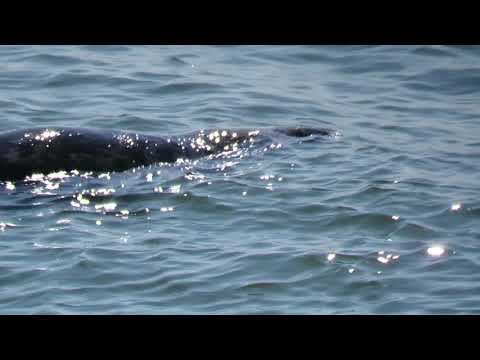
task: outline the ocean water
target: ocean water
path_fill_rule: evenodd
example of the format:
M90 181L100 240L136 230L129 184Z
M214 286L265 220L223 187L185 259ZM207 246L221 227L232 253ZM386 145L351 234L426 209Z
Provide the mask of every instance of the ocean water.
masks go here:
M162 136L180 135L203 129L258 129L299 126L327 128L337 131L333 137L273 138L270 145L249 148L239 156L218 156L187 164L155 165L119 173L87 174L29 182L0 182L0 314L480 314L480 205L479 201L480 109L480 46L105 46L0 46L0 131L23 128L62 126L122 130Z

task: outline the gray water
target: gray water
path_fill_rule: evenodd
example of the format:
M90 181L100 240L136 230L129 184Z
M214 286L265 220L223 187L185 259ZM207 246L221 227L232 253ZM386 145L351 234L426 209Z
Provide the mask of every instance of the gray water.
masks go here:
M160 136L181 135L201 129L258 129L301 125L334 129L337 135L324 138L272 139L272 144L243 151L241 155L206 158L192 164L156 165L121 173L85 174L0 183L0 313L30 314L458 314L480 313L480 211L479 194L480 112L480 47L434 46L0 46L0 131L37 126L61 126L127 130Z

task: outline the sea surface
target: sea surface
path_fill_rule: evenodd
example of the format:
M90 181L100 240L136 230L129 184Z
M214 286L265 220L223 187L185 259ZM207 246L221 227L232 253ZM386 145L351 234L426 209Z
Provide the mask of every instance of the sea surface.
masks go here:
M252 130L304 126L332 129L334 136L298 138L272 137L272 143L247 149L240 154L203 158L193 163L159 164L124 172L92 173L39 177L37 181L0 182L0 314L480 314L480 46L105 46L0 46L0 131L32 127L52 128L59 126L123 130L161 136L175 136L205 130L246 128Z

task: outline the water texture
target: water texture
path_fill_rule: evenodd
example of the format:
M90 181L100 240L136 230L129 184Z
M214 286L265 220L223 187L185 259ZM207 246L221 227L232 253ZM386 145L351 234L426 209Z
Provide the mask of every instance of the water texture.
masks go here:
M480 209L479 195L480 113L480 47L417 46L136 46L0 46L0 131L37 126L62 126L125 130L163 136L187 134L200 129L220 129L286 127L299 125L335 129L338 135L324 138L272 139L271 143L246 149L236 154L202 159L193 163L151 166L120 173L36 177L35 181L0 182L0 314L480 314Z

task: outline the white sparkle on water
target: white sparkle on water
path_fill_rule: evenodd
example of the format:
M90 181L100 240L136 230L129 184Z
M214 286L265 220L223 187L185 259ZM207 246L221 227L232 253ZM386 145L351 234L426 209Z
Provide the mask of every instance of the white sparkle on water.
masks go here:
M170 192L173 193L179 193L181 188L181 185L174 185L170 187Z
M114 211L117 206L117 204L113 202L109 203L99 204L95 205L95 209L97 209L98 210L103 208L104 210L109 211Z
M381 256L382 257L379 257L376 259L380 262L385 264L388 263L389 259L385 257Z
M438 246L433 246L428 248L427 251L427 253L431 256L437 257L443 255L445 251L446 250L442 247L437 245Z
M461 204L459 203L455 203L457 204L452 204L451 209L453 211L457 211L461 208Z

